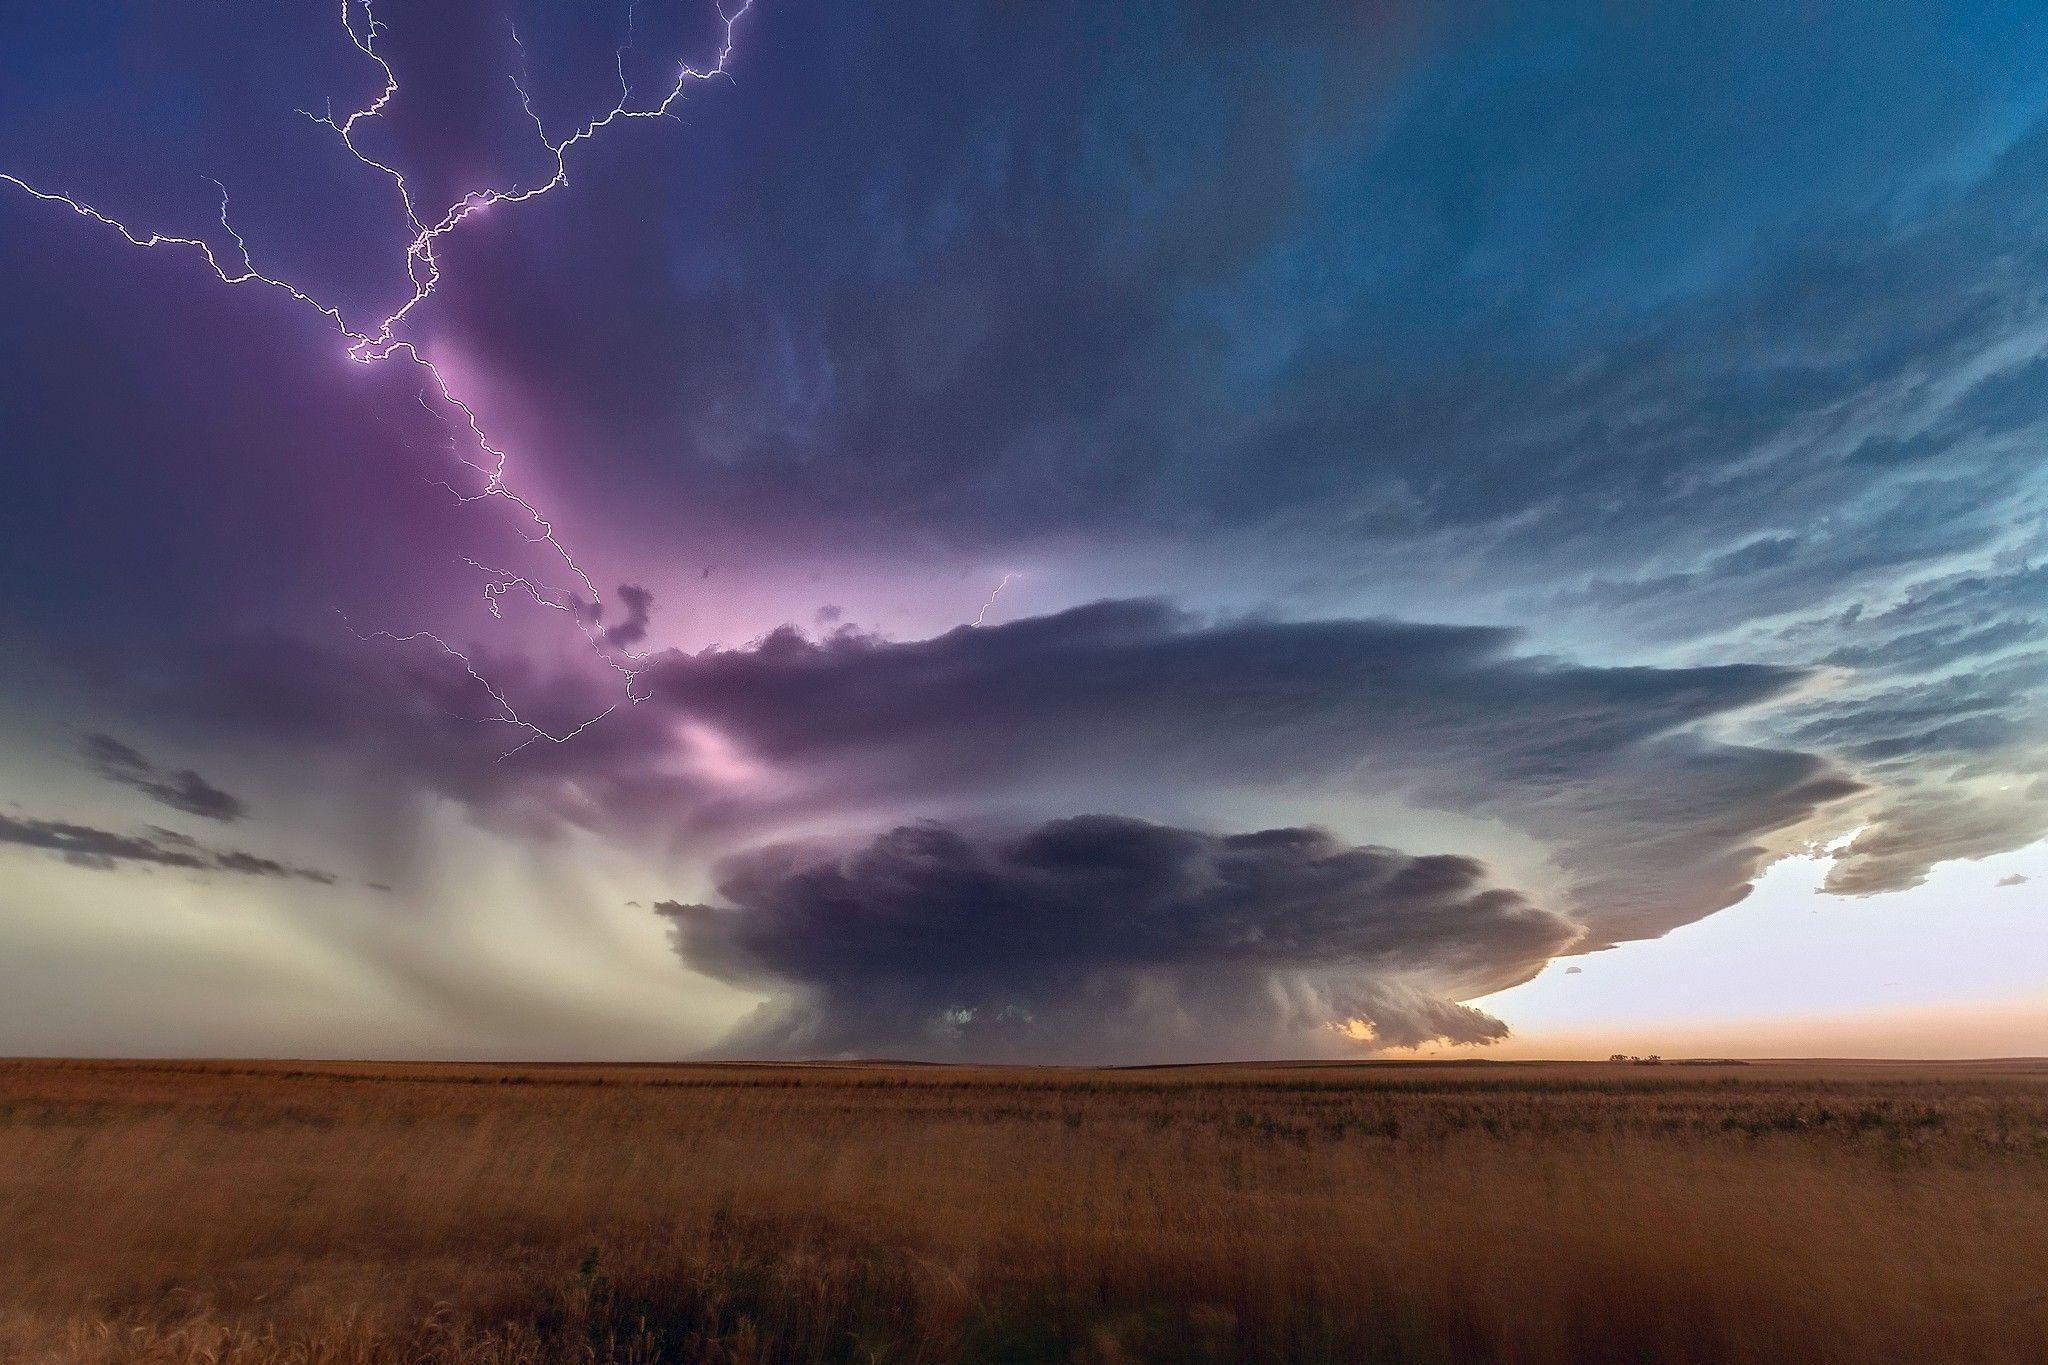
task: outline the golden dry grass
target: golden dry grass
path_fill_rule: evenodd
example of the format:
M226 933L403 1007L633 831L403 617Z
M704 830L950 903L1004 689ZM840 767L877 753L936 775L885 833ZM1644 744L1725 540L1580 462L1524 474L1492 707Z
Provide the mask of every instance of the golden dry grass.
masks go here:
M1226 1067L1107 1071L895 1067L554 1067L0 1062L0 1357L11 1362L418 1362L972 1360L2048 1361L2048 1065L1789 1064L1655 1068L1534 1064Z

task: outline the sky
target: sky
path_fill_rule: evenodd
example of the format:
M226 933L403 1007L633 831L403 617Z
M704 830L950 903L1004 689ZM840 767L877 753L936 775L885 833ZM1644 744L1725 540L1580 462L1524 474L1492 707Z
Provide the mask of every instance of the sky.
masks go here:
M0 12L0 1053L671 1058L876 1056L1047 1062L1322 1056L2005 1055L2048 1053L2048 472L2048 18L2026 6L1179 3L701 3L226 6L158 0Z

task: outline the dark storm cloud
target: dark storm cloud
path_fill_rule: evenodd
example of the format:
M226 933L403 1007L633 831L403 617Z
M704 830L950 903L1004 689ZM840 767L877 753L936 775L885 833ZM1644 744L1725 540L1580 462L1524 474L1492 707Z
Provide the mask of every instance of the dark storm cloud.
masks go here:
M132 788L173 809L211 820L230 822L240 819L248 810L241 800L210 782L190 768L174 771L161 769L135 748L107 734L96 733L86 736L81 745L87 761L102 776L115 783Z
M47 852L77 866L108 871L124 865L171 868L204 873L221 872L254 877L296 880L331 886L339 880L334 874L318 869L295 866L239 850L214 848L175 831L152 826L146 835L125 834L75 822L0 814L0 845L13 845Z
M2048 643L2040 544L2015 543L2048 509L2037 453L2048 419L2048 307L2035 283L2048 267L2048 131L1990 91L2048 60L2048 28L2010 16L1825 15L1743 5L1616 17L1595 5L1462 13L1443 7L1192 9L1141 5L1103 15L974 5L768 18L760 34L807 82L744 92L718 114L721 155L683 147L690 191L614 238L624 257L535 291L516 256L475 321L528 383L562 400L566 427L632 452L620 480L786 540L902 547L1162 539L1241 567L1253 594L1458 600L1460 619L1532 620L1567 645L1581 636L1666 658L1838 664L1869 680L1834 693L1829 756L1858 767L1890 762L1886 887L1905 886L1954 849L1990 844L1931 815L1978 816L1965 804L1921 801L1920 771L1975 761L2024 777L2048 761L2030 719L2048 713L2048 687L2004 668L1995 714L1889 734L1884 714L1858 729L1864 695L1905 671L1973 670ZM1907 584L1953 577L1943 619L1914 621L1886 604ZM865 74L905 58L932 75L906 88ZM633 317L644 341L621 367L616 316ZM2002 826L2025 843L2030 821L2015 809Z
M654 597L649 590L638 585L626 584L618 588L617 597L626 610L623 619L604 630L605 640L616 649L632 650L646 639Z
M449 462L407 373L343 365L317 323L14 197L0 204L5 489L0 491L1 620L150 719L282 743L383 799L425 791L522 833L579 826L700 853L802 821L883 823L969 804L1155 812L1248 788L1316 801L1387 796L1531 836L1592 944L1658 933L1726 905L1860 780L1871 788L1831 886L1860 894L1911 885L1934 861L2010 849L2048 829L2042 443L2048 435L2048 136L2035 127L2048 30L2026 7L1549 6L777 2L751 15L739 75L692 102L687 132L653 120L576 163L576 191L465 234L420 335L473 367L528 471L617 562L669 569L717 555L721 585L829 545L915 610L936 547L1134 563L1163 541L1230 593L1293 614L1525 622L1529 632L1366 620L1222 621L1124 601L901 644L851 633L661 658L643 679L650 696L564 744L529 744L456 660L303 630L195 646L234 623L351 620L430 629L473 619L473 586L447 560L506 537L434 487ZM261 260L300 268L354 311L403 284L404 229L370 173L312 174L342 158L324 131L289 112L375 87L375 72L324 18L268 36L251 16L22 5L0 15L0 164L100 197L153 228L218 233L209 171L229 179ZM533 166L497 15L387 15L410 84L384 135L437 176ZM611 91L618 15L573 6L529 29L549 126ZM511 632L462 646L529 717L562 733L618 700L617 680L536 661ZM186 812L231 819L229 793L122 746L94 758L110 776ZM66 827L80 857L278 875L185 842ZM645 644L651 599L631 588L602 636L615 649ZM635 60L702 48L686 16L661 23ZM1427 992L1401 998L1455 1032L1458 1008ZM377 240L396 246L381 282L360 268Z
M1818 756L1715 741L1705 728L1785 698L1805 677L1795 669L1737 665L1684 669L1595 667L1521 653L1515 631L1374 621L1209 620L1153 601L1119 601L901 643L842 629L817 640L787 628L745 648L662 654L646 663L637 684L645 698L565 745L534 744L500 761L519 733L483 723L489 700L460 664L442 657L332 652L274 638L248 642L157 703L216 729L353 754L386 780L456 797L488 820L539 832L564 823L702 848L806 819L865 820L1014 800L1042 810L1087 799L1132 811L1171 809L1186 793L1264 791L1313 802L1380 797L1475 816L1534 837L1566 881L1563 908L1586 922L1596 942L1654 935L1738 900L1761 863L1858 786ZM587 718L612 700L612 680L523 670L515 659L477 656L541 718Z
M1489 882L1484 865L1461 856L1412 857L1383 847L1348 847L1318 829L1287 828L1224 836L1095 814L998 834L927 824L900 827L849 853L812 845L771 846L725 862L718 872L719 907L662 902L682 955L700 971L781 994L728 1042L738 1052L788 1055L893 1054L1136 1060L1224 1052L1298 1053L1333 1049L1336 1029L1355 1021L1386 1045L1490 1041L1505 1034L1501 1024L1453 999L1524 980L1578 936L1571 922Z
M663 656L643 674L651 693L680 710L729 726L768 758L806 761L853 754L920 767L936 775L1066 765L1103 733L1118 733L1118 748L1198 771L1226 768L1272 777L1352 763L1361 746L1399 751L1422 764L1529 779L1570 771L1589 753L1619 750L1719 715L1781 697L1803 679L1798 670L1746 665L1685 669L1586 667L1514 652L1521 636L1513 629L1352 620L1207 619L1157 600L1126 599L903 643L846 630L816 639L785 627L750 648Z
M749 650L668 656L642 676L653 698L729 733L749 751L840 803L889 798L946 799L1039 785L1133 792L1237 786L1400 796L1414 804L1494 817L1541 840L1571 880L1572 906L1600 940L1654 935L1737 900L1768 852L1825 806L1860 789L1816 756L1713 742L1698 726L1782 697L1802 680L1795 670L1739 665L1686 669L1588 667L1516 653L1514 631L1367 621L1204 621L1157 602L1113 602L900 644L846 632L816 641L785 630Z

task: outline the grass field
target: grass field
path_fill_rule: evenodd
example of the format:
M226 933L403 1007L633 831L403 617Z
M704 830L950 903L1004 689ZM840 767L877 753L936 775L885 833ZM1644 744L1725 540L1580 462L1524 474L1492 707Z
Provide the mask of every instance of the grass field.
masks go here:
M2048 1063L1631 1065L1523 1063L1239 1066L1101 1071L892 1066L664 1067L58 1062L0 1062L0 1359L10 1361L359 1362L1137 1360L2048 1361Z

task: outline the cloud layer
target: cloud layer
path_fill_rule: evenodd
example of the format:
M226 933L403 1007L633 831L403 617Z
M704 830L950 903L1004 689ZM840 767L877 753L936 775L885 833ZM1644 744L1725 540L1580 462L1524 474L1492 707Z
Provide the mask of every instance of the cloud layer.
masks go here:
M209 822L287 821L318 863L433 886L451 923L477 880L449 829L482 825L508 856L634 863L647 886L694 886L719 858L772 843L803 868L695 927L697 955L801 1001L760 1037L922 1038L944 990L965 991L976 1036L1004 1039L1002 991L1030 989L1060 1047L1092 1017L1171 1031L1173 1013L1132 1004L1141 977L1242 1040L1318 1037L1348 1009L1406 1037L1479 1028L1450 1001L1522 969L1524 943L1481 972L1204 959L1201 943L1102 931L1014 884L1051 818L1110 811L1121 857L1163 840L1182 871L1250 861L1276 883L1383 842L1471 856L1585 933L1567 951L1658 935L1738 901L1772 858L1836 834L1830 889L1878 895L2048 832L2048 85L2048 22L2032 7L1471 5L775 1L748 13L735 77L691 100L688 125L636 119L575 152L573 188L470 220L404 335L445 366L593 580L569 573L535 525L482 501L410 366L345 366L319 320L23 196L0 193L0 427L10 443L0 498L0 722L25 738L90 731L84 763L137 798ZM326 12L15 6L0 12L0 168L78 193L142 226L222 243L218 175L251 253L361 319L406 292L403 207L298 109L348 108L379 76ZM427 197L544 168L528 113L560 131L714 37L714 10L642 6L620 70L621 5L523 9L520 47L482 8L383 15L379 37L406 90L362 130ZM1020 923L1041 914L1095 954L1099 1009L1041 982L968 987L944 961L878 1009L778 936L826 865L877 906L865 868L993 868ZM16 812L0 840L94 867L325 877L163 831L127 833ZM1207 829L1328 827L1338 847L1262 864ZM1225 913L1163 872L1154 899L1219 925ZM80 756L22 743L23 794ZM647 656L633 701L586 644ZM615 710L561 746L503 725L503 697L556 734ZM1365 950L1321 920L1333 959ZM921 909L936 944L964 929Z
M1823 809L1860 791L1858 784L1815 755L1717 742L1702 727L1786 695L1803 681L1797 670L1737 665L1683 669L1591 667L1517 653L1514 631L1370 621L1203 620L1156 601L1124 601L899 644L845 631L820 641L781 631L752 649L669 656L644 675L652 699L714 728L778 776L759 800L793 810L824 802L935 801L1061 785L1139 801L1147 792L1200 786L1397 795L1414 805L1488 817L1542 840L1569 881L1570 908L1600 942L1655 935L1738 900L1760 863Z
M216 660L157 705L245 738L354 751L391 780L461 801L485 820L535 833L563 825L711 851L801 825L865 825L991 803L1055 813L1077 802L1126 814L1164 814L1184 792L1251 792L1302 803L1379 799L1476 818L1537 841L1552 864L1565 910L1588 927L1591 945L1656 935L1734 902L1766 859L1816 832L1816 819L1863 788L1816 754L1731 743L1713 733L1805 685L1799 669L1745 665L1682 668L1596 667L1520 652L1514 630L1373 621L1205 618L1157 601L1119 601L901 643L845 628L819 639L785 628L748 647L659 654L639 674L643 701L570 745L536 745L500 762L506 733L472 719L491 710L480 684L455 661L415 660L402 669L270 639ZM606 705L605 682L578 673L513 675L526 696L552 698L566 716Z
M1579 935L1574 924L1489 881L1481 863L1453 855L1413 857L1386 848L1346 846L1323 831L1295 827L1224 836L1097 814L998 833L929 823L897 828L850 852L812 844L781 844L726 861L717 874L722 906L660 904L689 963L722 979L778 993L725 1044L738 1054L1052 1058L1089 1061L1330 1052L1363 1038L1403 1047L1437 1039L1483 1043L1504 1034L1501 1024L1456 999L1525 979Z

